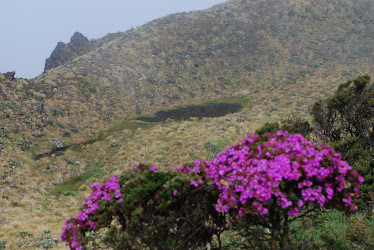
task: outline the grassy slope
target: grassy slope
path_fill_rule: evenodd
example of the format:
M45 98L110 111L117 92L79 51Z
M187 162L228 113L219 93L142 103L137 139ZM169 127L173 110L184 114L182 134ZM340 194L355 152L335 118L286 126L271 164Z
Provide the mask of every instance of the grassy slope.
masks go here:
M16 234L22 229L40 236L43 229L51 229L54 236L58 236L65 218L76 214L80 201L87 193L90 183L103 180L107 176L128 169L134 162L143 161L165 166L182 164L197 158L208 158L244 136L248 132L252 132L265 121L281 119L291 112L305 112L310 104L334 91L338 83L362 73L372 73L374 27L373 20L373 3L366 1L266 1L229 1L204 11L175 14L151 22L133 30L107 37L104 44L94 51L78 58L71 64L62 66L32 80L16 79L13 83L0 77L1 92L0 99L1 127L5 128L5 136L0 138L4 148L0 154L2 164L1 175L0 196L7 195L9 200L0 198L0 224L2 228L0 238L13 242L23 240ZM225 117L179 123L175 122L141 128L137 122L124 121L139 113L148 114L160 110L188 104L200 103L226 97L226 101L243 102L246 108L241 113ZM90 138L101 138L97 142L72 148L63 154L35 161L31 157L53 147L52 137L60 137L66 144L86 141ZM8 160L16 160L23 165L22 169L10 166ZM37 113L35 104L44 102L45 112ZM66 131L70 131L71 137L62 137ZM112 142L118 142L119 147L112 147Z
M341 80L360 74L372 72L374 26L371 15L374 5L368 1L320 1L316 4L312 1L289 0L285 1L229 1L204 11L175 14L150 22L136 29L108 36L97 42L102 45L92 52L77 58L71 63L50 71L46 74L19 85L16 93L26 110L32 111L36 102L44 102L46 114L30 113L31 119L47 126L41 129L31 128L32 132L44 131L49 139L54 136L61 137L66 130L76 127L81 132L66 141L73 140L77 141L110 126L110 122L132 117L136 114L149 114L159 110L187 104L193 101L212 100L220 97L251 94L264 99L263 103L266 108L261 112L255 111L256 115L270 117L277 110L303 110L318 96L330 93ZM51 126L42 122L43 117L48 117L56 123L62 124L65 128ZM38 152L50 147L52 144L41 143L34 149ZM35 139L27 131L25 135L32 143ZM307 99L297 103L303 94Z

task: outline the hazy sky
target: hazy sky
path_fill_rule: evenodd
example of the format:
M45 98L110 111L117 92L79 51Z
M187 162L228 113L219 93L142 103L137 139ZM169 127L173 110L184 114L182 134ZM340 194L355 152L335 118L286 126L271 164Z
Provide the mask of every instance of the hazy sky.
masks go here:
M129 30L131 26L135 27L157 18L171 13L204 9L225 1L226 0L0 0L0 72L15 71L17 77L31 78L41 74L44 68L45 59L49 57L56 45L60 41L67 43L74 32L78 31L89 38L100 38L109 33Z

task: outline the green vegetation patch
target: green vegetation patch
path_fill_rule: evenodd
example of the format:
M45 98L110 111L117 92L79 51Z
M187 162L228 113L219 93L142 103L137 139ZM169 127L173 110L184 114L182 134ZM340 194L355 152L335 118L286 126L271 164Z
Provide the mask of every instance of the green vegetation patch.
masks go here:
M71 177L63 183L58 184L53 187L50 191L51 194L55 196L63 195L68 196L70 195L73 196L77 195L79 187L86 183L87 180L93 177L100 177L104 175L104 174L103 170L99 169L93 169L95 170L90 170L85 172L82 174L77 176Z

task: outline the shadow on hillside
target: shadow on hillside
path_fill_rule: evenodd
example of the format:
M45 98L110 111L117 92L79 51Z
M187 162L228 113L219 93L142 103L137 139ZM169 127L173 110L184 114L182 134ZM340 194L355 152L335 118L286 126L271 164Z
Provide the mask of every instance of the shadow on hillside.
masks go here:
M154 117L149 117L143 116L136 119L138 120L148 122L162 122L168 119L179 120L186 120L192 117L196 117L200 118L207 117L217 117L224 116L230 113L234 113L238 112L242 109L242 105L235 103L222 103L218 104L214 104L202 106L192 106L175 109L167 111L160 111L156 113Z

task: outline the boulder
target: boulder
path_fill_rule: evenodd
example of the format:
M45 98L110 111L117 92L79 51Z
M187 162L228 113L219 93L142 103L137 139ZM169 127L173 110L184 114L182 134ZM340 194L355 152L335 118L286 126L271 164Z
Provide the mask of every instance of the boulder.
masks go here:
M65 147L61 141L62 140L60 140L57 138L52 138L52 140L56 145L58 149L64 149Z

